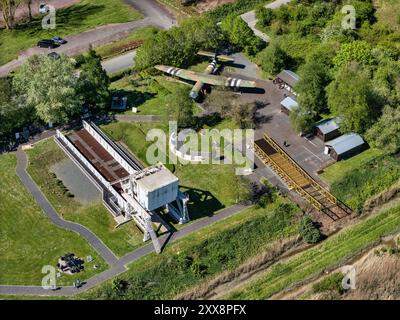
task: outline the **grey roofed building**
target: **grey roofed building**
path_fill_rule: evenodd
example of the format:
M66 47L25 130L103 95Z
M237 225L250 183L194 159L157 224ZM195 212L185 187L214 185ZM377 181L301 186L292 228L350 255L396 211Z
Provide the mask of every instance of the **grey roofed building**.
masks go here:
M319 129L323 134L327 134L336 130L339 129L339 125L337 123L334 119L328 119L318 122L315 127Z
M296 108L298 108L298 104L297 101L290 97L286 97L285 99L281 101L281 111L287 114L289 114L289 112Z
M314 128L315 135L324 141L332 140L340 135L339 129L340 127L337 120L333 119L325 119L315 124L315 130Z
M296 85L300 78L297 74L289 70L282 70L277 76L278 80L279 79L288 85L292 88Z
M329 152L331 156L337 160L343 159L356 154L364 150L367 146L365 142L361 136L355 133L348 133L337 138L329 141L324 144L328 147L330 152Z

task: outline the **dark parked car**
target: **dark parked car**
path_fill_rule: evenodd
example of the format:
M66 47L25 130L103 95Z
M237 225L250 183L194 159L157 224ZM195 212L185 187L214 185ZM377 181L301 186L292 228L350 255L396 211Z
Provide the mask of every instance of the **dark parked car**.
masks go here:
M55 59L53 60L57 60L60 59L60 55L59 54L55 52L52 52L48 54L49 57Z
M57 44L62 45L62 44L66 44L67 42L66 40L61 38L61 37L56 36L51 39L52 40Z
M37 44L38 47L43 48L53 48L57 47L57 45L54 40L48 39L43 39L45 40L40 40Z

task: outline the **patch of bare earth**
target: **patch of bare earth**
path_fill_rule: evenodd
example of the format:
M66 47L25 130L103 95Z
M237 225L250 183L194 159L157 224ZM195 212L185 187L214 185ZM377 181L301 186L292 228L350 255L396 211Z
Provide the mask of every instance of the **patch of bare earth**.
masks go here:
M196 10L201 13L212 10L219 6L228 3L232 3L236 1L234 0L198 0L196 6Z

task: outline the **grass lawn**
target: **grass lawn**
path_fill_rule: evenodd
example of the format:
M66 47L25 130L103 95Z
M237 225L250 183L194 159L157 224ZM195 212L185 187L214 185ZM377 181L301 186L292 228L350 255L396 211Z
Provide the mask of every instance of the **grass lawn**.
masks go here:
M41 281L44 275L41 271L42 267L46 265L56 266L58 258L67 252L71 252L85 260L89 254L93 257L95 261L84 264L85 270L76 276L62 275L56 282L60 285L72 285L72 281L78 279L86 279L107 268L107 264L85 240L77 234L54 226L41 210L32 197L20 181L15 172L17 158L13 155L0 155L0 170L1 174L0 185L0 223L1 227L0 234L0 285L41 285ZM93 264L97 265L98 269L93 269Z
M178 294L214 277L223 271L232 270L248 259L266 250L273 241L295 234L297 229L296 217L297 207L278 199L275 203L264 209L250 208L222 221L218 222L168 246L162 255L151 254L129 265L129 270L119 277L125 282L126 288L119 293L112 289L111 280L94 289L77 297L83 299L172 299Z
M60 189L55 178L50 173L52 165L68 158L66 154L57 146L53 139L49 139L35 145L34 149L28 150L29 162L28 172L39 186L58 213L68 220L76 222L85 226L97 235L117 256L121 256L137 248L143 244L142 240L143 236L132 221L115 229L116 223L109 212L103 205L101 200L92 204L82 204L66 196Z
M251 282L244 287L226 296L225 299L266 299L295 283L306 279L321 272L327 268L338 265L348 257L354 254L358 251L377 241L386 234L394 232L399 229L400 223L400 206L386 210L367 220L345 229L318 245L302 253L296 255L285 262L276 264L271 270L266 271L264 275Z
M338 198L346 203L354 209L360 210L367 199L388 188L400 179L400 164L399 157L393 156L386 156L378 150L374 149L370 149L350 159L338 162L327 168L321 176L324 180L330 184L331 190Z
M141 79L137 76L134 75L128 76L112 83L111 88L115 95L128 97L128 109L123 113L127 115L157 115L167 119L171 112L170 103L174 98L174 95L177 89L182 88L190 88L183 84L167 80L164 76L150 77ZM133 106L138 108L138 113L134 113L130 110ZM201 111L196 104L194 112L195 114Z
M41 24L42 16L37 16L30 22L20 22L14 30L10 31L4 29L0 31L0 65L4 64L16 58L21 50L36 46L36 43L41 39L51 37L55 35L63 37L69 35L78 33L103 25L114 23L122 23L131 21L141 18L140 14L122 0L83 0L76 4L62 9L58 9L56 15L56 29L52 30L43 30Z
M166 166L180 179L180 183L183 191L188 192L190 199L188 207L192 220L211 215L221 209L235 204L245 191L245 186L241 183L241 179L235 175L235 165L213 164L189 164L183 165L179 163L175 165L167 164ZM123 142L144 164L148 165L146 158L147 149L153 142L146 142L146 133L151 129L156 128L161 129L168 134L168 128L166 124L160 123L121 123L115 122L101 127L112 139Z
M94 50L104 59L108 59L123 53L129 50L135 49L142 44L144 40L151 37L159 31L159 29L153 26L149 26L147 27L139 28L126 37L106 45L98 47Z

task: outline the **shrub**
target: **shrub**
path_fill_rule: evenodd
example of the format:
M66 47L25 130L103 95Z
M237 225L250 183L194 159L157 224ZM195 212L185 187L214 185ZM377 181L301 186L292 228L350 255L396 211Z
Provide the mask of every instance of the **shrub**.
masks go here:
M307 215L308 216L304 216L300 224L299 229L299 233L305 242L312 244L319 242L322 238L322 235L320 231L310 217Z
M312 288L313 293L321 293L327 291L333 290L339 293L339 294L343 294L345 291L342 285L343 275L339 272L335 272L325 278L319 282L314 284Z

